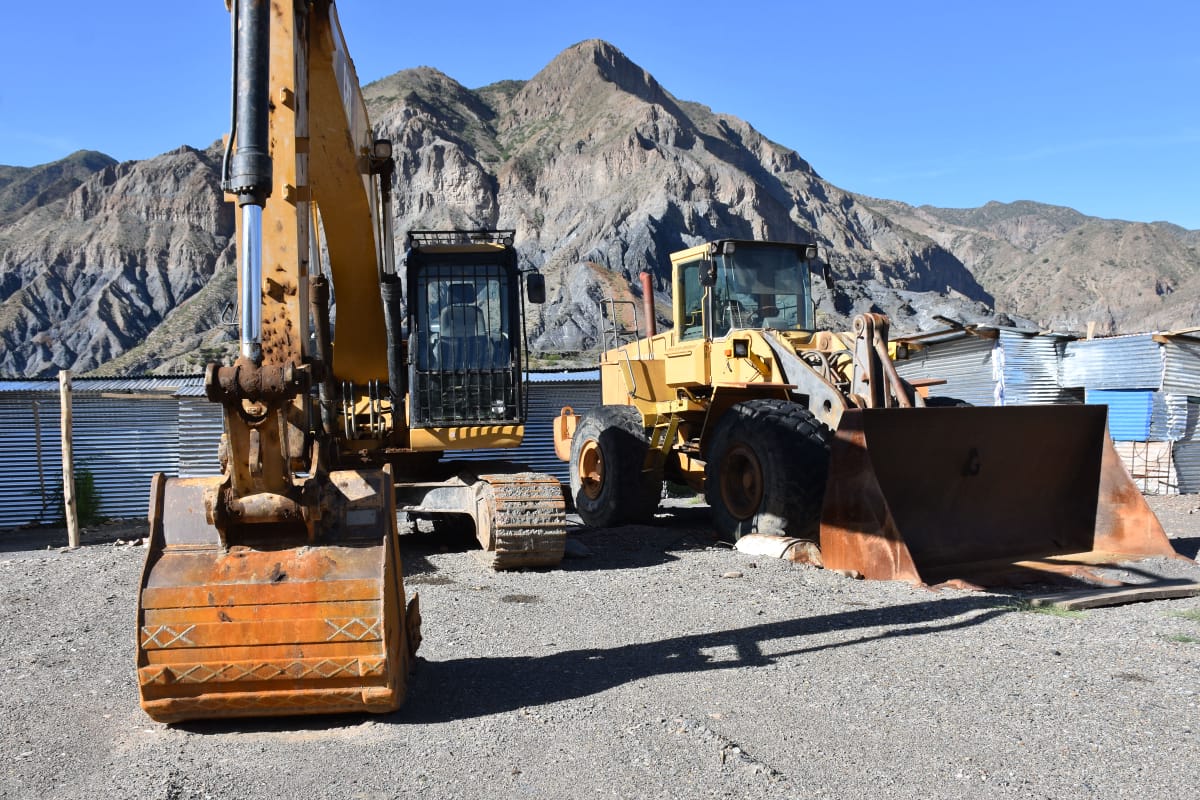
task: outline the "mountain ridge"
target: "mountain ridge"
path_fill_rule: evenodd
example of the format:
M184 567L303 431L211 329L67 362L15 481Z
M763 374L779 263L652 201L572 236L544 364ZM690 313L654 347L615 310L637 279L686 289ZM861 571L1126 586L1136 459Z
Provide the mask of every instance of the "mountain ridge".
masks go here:
M605 294L639 297L638 272L652 272L660 321L670 313L668 253L703 241L727 237L817 241L841 282L836 293L821 300L820 321L837 328L861 311L884 311L893 317L893 331L914 332L940 326L937 318L1076 329L1096 321L1103 332L1143 323L1171 327L1193 324L1200 294L1200 233L1169 224L1096 220L1071 209L1027 201L986 204L976 209L939 209L858 195L828 183L798 152L764 137L751 123L675 96L618 49L599 39L569 46L529 80L501 80L471 90L432 66L403 70L363 87L377 135L392 139L396 161L394 225L401 254L406 230L448 227L514 227L520 258L547 273L550 303L532 310L532 347L542 353L592 351L599 345L600 303ZM1 168L0 224L0 375L48 375L63 367L86 373L197 371L231 351L236 334L220 320L227 304L234 302L233 211L219 190L220 143L201 149L183 147L143 161L118 163L102 154L75 154L46 168Z

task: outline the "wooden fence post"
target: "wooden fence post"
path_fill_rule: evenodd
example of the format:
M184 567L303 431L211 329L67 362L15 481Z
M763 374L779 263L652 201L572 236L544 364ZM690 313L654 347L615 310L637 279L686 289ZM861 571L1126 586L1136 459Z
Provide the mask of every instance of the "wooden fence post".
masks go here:
M69 370L61 370L59 374L61 414L64 513L68 531L68 543L70 548L77 548L81 545L77 513L72 446L72 419L71 376Z

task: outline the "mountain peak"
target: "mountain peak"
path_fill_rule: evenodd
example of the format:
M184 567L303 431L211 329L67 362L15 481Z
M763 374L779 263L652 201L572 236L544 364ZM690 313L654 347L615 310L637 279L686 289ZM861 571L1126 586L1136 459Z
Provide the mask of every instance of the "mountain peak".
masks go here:
M658 82L645 70L633 62L617 47L606 41L598 39L591 39L580 42L565 49L529 82L557 87L560 91L572 86L590 83L593 78L613 84L623 91L651 103L663 104L670 102L666 93Z

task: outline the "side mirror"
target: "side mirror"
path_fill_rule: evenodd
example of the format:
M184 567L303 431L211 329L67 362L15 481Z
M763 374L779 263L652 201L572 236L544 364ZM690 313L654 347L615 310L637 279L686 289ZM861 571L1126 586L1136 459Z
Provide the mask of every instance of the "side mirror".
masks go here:
M710 287L716 285L716 269L715 262L710 259L706 259L701 265L699 271L699 278L701 286Z
M825 283L828 289L832 293L835 289L835 283L833 273L830 265L827 262L822 265L822 272Z
M525 277L527 297L528 301L532 304L542 304L546 301L545 278L541 273L536 272L526 273Z

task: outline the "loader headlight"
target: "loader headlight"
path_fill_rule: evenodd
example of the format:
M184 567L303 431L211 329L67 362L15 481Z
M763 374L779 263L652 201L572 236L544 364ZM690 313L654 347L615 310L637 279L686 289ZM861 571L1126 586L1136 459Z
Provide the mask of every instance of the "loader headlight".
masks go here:
M749 340L739 340L735 339L732 343L733 355L736 358L747 358L749 354Z
M495 400L492 404L491 409L494 416L501 419L504 415L506 410L506 403L502 400Z

